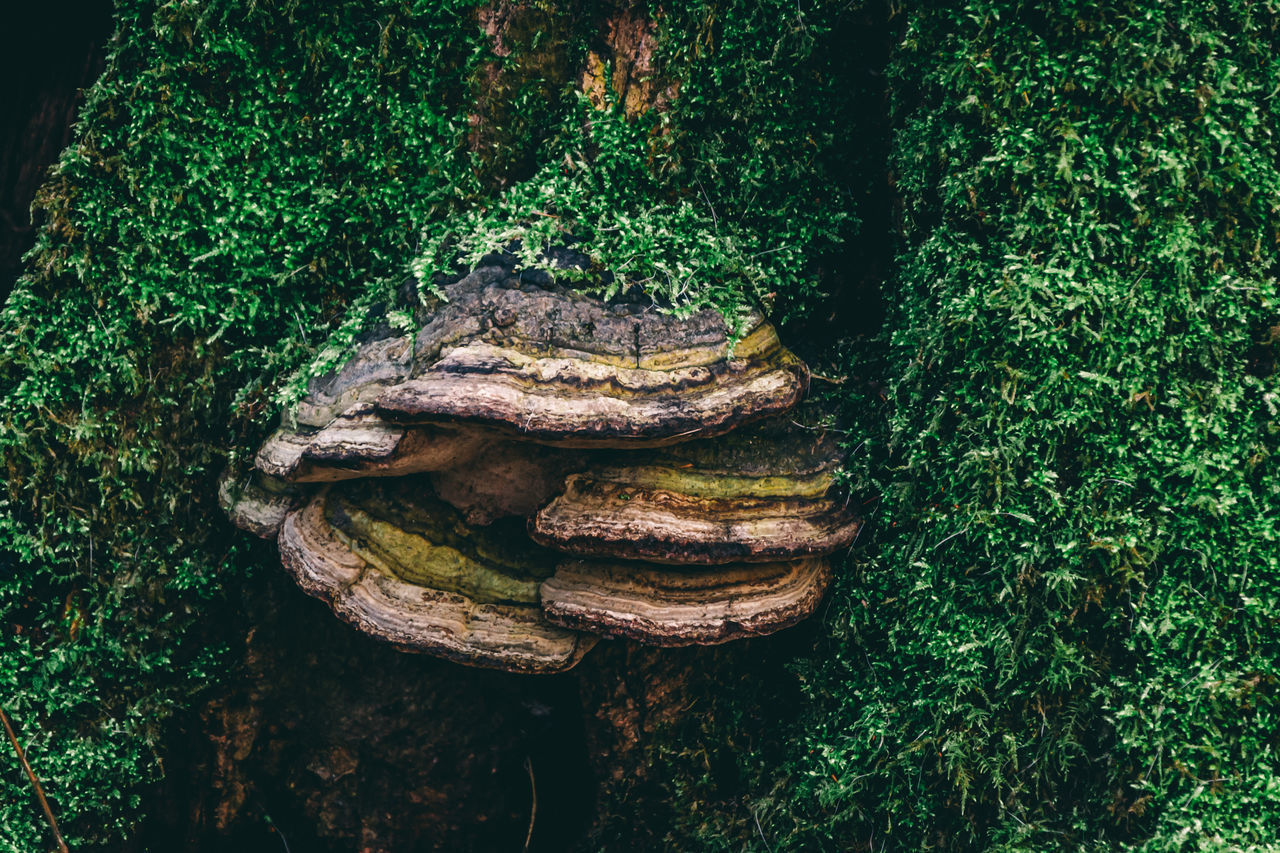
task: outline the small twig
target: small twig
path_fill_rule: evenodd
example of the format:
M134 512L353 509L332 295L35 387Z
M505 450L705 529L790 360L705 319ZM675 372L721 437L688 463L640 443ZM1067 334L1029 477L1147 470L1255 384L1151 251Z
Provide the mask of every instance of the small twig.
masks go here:
M290 847L284 834L276 824L261 802L255 798L252 802L261 813L264 821L270 831L279 837L284 848L285 853L291 853Z
M806 425L792 419L789 421L798 428L810 431L819 432L831 432L843 435L851 434L852 430L837 429L833 426L820 424L815 426Z
M536 784L531 760L527 755L524 763L529 777L531 789L531 811L524 849L525 853L530 849L536 819L537 801Z
M969 526L965 526L964 528L948 536L934 546L935 551L945 543L969 531Z
M712 215L713 221L713 227L718 230L718 218L713 205L702 183L699 179L695 178L696 181Z
M857 544L863 531L867 525L864 520L859 522L854 538L850 545L846 555L851 554L854 548Z
M41 785L33 771L20 745L9 717L0 707L0 720L24 770L32 783L38 800L49 824L60 853L69 853L69 849L61 835L55 818Z
M279 837L284 848L285 853L291 853L290 847L284 834L274 822L269 814L263 809L263 815L270 830Z
M769 842L764 833L757 815L754 809L750 809L758 833L762 840L765 844L767 849L772 853L774 848Z

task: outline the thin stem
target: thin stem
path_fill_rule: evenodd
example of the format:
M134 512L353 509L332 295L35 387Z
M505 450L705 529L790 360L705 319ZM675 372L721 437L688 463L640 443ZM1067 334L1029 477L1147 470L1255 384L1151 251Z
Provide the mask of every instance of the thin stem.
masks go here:
M49 824L60 853L70 853L69 849L61 835L54 815L39 781L33 771L17 738L10 719L4 709L0 707L0 720L25 772L33 785L37 798Z
M537 804L537 794L532 762L530 758L526 756L525 765L529 778L531 789L531 810L529 824L524 849L526 853L530 848L536 818Z

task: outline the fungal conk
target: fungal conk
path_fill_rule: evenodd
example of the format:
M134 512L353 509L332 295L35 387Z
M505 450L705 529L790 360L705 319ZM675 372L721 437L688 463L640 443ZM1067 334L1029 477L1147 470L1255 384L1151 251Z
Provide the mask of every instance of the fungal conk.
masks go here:
M401 647L475 665L531 674L572 668L602 635L657 645L709 644L770 633L802 620L816 608L832 576L827 556L851 543L860 524L834 490L839 447L827 431L795 420L810 374L758 312L743 317L736 339L720 314L707 309L682 319L641 304L608 302L558 287L526 284L506 266L483 266L444 289L445 299L427 314L412 341L383 329L367 338L344 368L311 383L291 422L264 442L246 479L224 482L219 495L235 524L261 537L277 537L282 563L305 591L329 603L336 615L359 629Z

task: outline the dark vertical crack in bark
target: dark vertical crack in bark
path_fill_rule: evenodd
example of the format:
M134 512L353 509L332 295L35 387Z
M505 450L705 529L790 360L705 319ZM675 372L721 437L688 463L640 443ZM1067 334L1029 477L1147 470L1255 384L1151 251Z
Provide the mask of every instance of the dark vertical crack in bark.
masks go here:
M63 0L39 4L27 4L6 11L0 60L5 84L5 97L0 99L0 299L6 298L21 268L21 256L31 247L34 234L29 208L51 165L69 142L82 100L82 89L90 85L102 70L106 41L112 24L110 0Z

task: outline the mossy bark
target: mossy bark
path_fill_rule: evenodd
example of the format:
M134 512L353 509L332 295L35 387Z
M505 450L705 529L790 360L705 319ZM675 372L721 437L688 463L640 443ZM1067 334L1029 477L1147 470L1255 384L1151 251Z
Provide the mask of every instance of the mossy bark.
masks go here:
M232 449L260 444L283 385L360 299L414 262L425 230L471 209L503 204L502 191L566 174L565 232L599 269L620 269L626 257L588 202L592 199L658 235L624 244L641 261L665 252L715 275L748 267L779 291L800 278L791 307L821 298L802 261L852 221L827 156L833 122L810 122L812 101L843 111L843 86L813 73L846 38L809 33L811 9L765 12L753 2L680 8L654 3L442 3L356 2L158 3L118 0L111 61L89 97L85 124L41 196L45 223L0 332L0 503L0 680L15 686L12 708L35 735L30 751L74 849L311 849L315 850L520 849L532 829L531 850L677 848L690 804L711 801L736 841L755 837L752 813L738 808L737 758L758 754L757 734L792 713L795 681L785 663L813 641L805 629L728 648L662 651L611 640L574 673L537 678L486 672L400 652L346 627L279 570L276 549L237 534L214 506L218 480ZM38 849L42 827L23 811L21 786L0 779L0 816L21 849ZM688 279L674 262L635 273L674 302ZM670 30L678 62L708 66L682 80L659 65L653 51ZM746 721L726 700L742 684L751 694ZM750 292L739 276L720 287L724 305ZM825 225L790 229L802 206ZM557 135L571 139L549 162L542 156Z
M411 850L483 851L499 849L557 851L631 844L612 836L618 816L603 814L633 791L653 799L665 795L653 761L666 733L688 722L725 672L765 662L759 678L787 680L777 668L783 659L754 640L753 651L721 648L650 649L628 641L607 641L574 672L551 676L508 675L406 653L357 633L295 587L284 573L267 571L250 578L242 591L234 676L190 712L167 746L165 780L151 791L152 815L128 851L178 846L192 852L223 850L229 844L273 850L280 837L293 849L371 853ZM589 7L499 1L481 8L476 17L501 61L484 62L473 80L470 142L483 183L498 188L530 176L540 142L531 130L548 122L538 115L580 92L603 108L606 86L629 115L664 107L679 87L652 72L655 23L641 2ZM660 810L635 825L643 846L661 843ZM590 48L578 50L585 19ZM262 563L277 562L266 543Z

